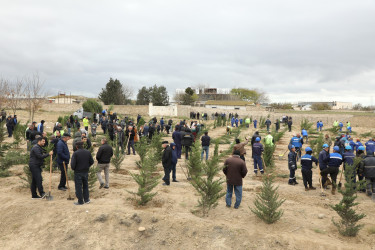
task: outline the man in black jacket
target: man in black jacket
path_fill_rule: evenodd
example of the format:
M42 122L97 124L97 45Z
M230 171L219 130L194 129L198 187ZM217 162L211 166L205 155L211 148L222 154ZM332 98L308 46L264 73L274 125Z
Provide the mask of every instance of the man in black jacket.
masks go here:
M163 185L170 185L170 173L172 165L172 150L169 145L168 142L169 141L163 141L162 144L162 146L164 149L162 157L162 163L164 170L165 175L162 180L164 181Z
M364 158L359 165L359 173L363 175L365 175L364 176L366 180L366 192L368 196L370 196L375 193L375 160L374 153L367 153L369 154L365 157Z
M189 153L190 149L191 151L191 146L193 145L194 137L190 129L186 127L181 133L181 143L184 148L185 146L185 153L186 159L188 159Z
M40 137L37 140L37 144L32 148L30 154L29 167L31 172L32 178L31 189L32 199L38 199L43 198L45 197L45 193L43 189L42 180L42 171L41 167L43 166L44 160L47 157L53 154L52 150L47 154L45 154L43 149L42 147L44 146L45 142L44 138ZM36 191L37 187L39 192L40 196L37 195Z
M126 131L126 135L128 138L128 155L130 155L130 148L132 148L133 154L134 155L135 155L134 140L135 136L135 132L133 128L133 126L128 126L127 130Z
M109 167L111 159L113 155L113 150L111 146L107 144L107 139L103 138L101 141L102 146L98 149L96 156L97 162L98 160L98 166L97 164L98 170L97 175L100 186L99 188L103 188L103 187L107 189L109 188ZM105 179L105 186L102 178L101 173L104 169Z
M201 139L202 145L201 160L203 160L204 152L206 152L206 162L208 159L209 150L210 142L210 137L208 136L208 132L205 132Z
M94 161L91 154L87 149L83 149L83 141L76 143L77 150L73 153L71 161L71 167L74 172L74 176L76 195L78 202L73 203L76 205L82 205L85 203L90 203L89 195L88 180L88 174L90 166L93 165Z

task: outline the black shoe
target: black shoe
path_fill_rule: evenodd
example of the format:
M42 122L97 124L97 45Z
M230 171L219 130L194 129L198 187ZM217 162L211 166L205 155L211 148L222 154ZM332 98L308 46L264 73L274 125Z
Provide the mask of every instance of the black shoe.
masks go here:
M295 185L295 183L293 182L288 182L289 185Z
M58 190L62 191L66 191L68 189L64 187L59 187Z
M92 202L89 200L84 202L86 204L90 204Z
M169 186L171 184L164 183L161 185L165 186Z
M83 205L85 203L74 202L74 205Z
M34 196L32 197L33 201L35 199L42 199L42 197L38 196Z
M41 199L43 199L48 195L46 193L42 193L41 195Z
M299 184L298 183L295 179L294 182L295 184Z
M109 189L109 186L104 186L105 189Z
M228 208L232 207L230 205L226 205L227 209Z
M176 179L171 182L180 182L178 181Z
M236 206L238 207L234 207L234 209L238 209L240 207Z
M99 187L99 189L103 188L105 184L103 183L101 183Z

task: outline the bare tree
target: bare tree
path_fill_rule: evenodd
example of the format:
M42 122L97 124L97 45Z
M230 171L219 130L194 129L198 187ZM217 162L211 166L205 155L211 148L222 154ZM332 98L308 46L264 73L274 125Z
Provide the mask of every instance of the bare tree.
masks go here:
M8 87L8 81L6 79L0 78L0 109L2 109L5 105L7 103Z
M14 115L16 114L16 110L20 108L22 99L23 97L24 85L22 80L18 79L15 82L9 83L8 87L7 98L7 102L8 106L12 109Z
M132 88L128 85L127 84L123 84L122 87L123 92L125 99L125 104L129 104L131 103L131 99L133 96L134 91L133 88Z
M27 108L29 112L29 117L30 121L33 121L35 112L39 110L42 106L43 103L45 102L46 94L43 88L44 84L41 80L38 73L33 74L33 75L25 77L25 86L24 90L25 96L25 101L27 105Z

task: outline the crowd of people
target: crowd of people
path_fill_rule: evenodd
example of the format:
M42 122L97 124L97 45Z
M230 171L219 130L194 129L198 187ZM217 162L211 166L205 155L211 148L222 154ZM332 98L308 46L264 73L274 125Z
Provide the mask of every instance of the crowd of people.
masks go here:
M69 164L74 173L76 194L78 201L73 204L80 205L90 203L88 187L88 174L90 166L94 165L94 160L90 151L92 144L90 138L96 139L97 128L101 127L104 135L109 135L101 140L101 144L96 154L99 188L109 189L109 170L111 159L114 153L109 141L113 141L114 145L118 144L123 155L127 146L127 154L136 154L135 145L143 136L151 140L155 133L163 133L170 134L170 129L174 126L172 137L173 142L163 141L162 145L164 149L162 157L162 163L164 170L163 185L168 186L173 182L178 182L176 175L176 165L182 157L183 148L185 153L185 159L189 159L191 148L198 138L201 143L201 160L208 160L211 141L208 131L205 131L201 137L197 138L204 125L198 121L207 114L192 113L191 116L199 120L188 122L184 119L173 125L173 119L164 120L162 116L160 120L155 117L146 123L137 127L131 118L126 117L122 120L118 119L117 114L104 110L101 114L93 114L92 121L87 117L82 118L82 127L80 121L72 116L65 122L65 127L61 122L54 123L52 135L48 137L45 130L44 119L39 123L33 122L26 130L27 147L30 152L29 168L32 174L31 193L33 199L40 199L46 197L42 183L42 168L45 158L50 157L60 170L60 179L58 190L67 191L66 183L67 169ZM374 155L375 147L375 142L372 138L363 144L359 139L354 140L351 136L351 124L346 122L346 132L332 140L327 133L324 138L324 144L318 158L314 158L312 148L308 146L303 150L303 145L308 144L308 133L306 129L302 129L301 133L293 135L288 146L289 152L288 157L289 179L288 184L293 185L297 184L295 173L300 162L303 182L306 191L315 190L312 181L313 171L313 165L319 166L322 188L327 189L332 185L332 195L336 191L337 176L340 166L353 165L355 156L361 160L355 165L355 174L351 180L355 183L364 179L367 184L366 189L360 189L370 195L375 192L375 159ZM264 163L263 159L264 145L274 146L274 140L269 129L273 123L267 118L264 122L267 130L263 143L259 131L255 132L251 139L247 138L243 141L236 137L233 149L232 156L225 160L223 172L227 177L227 186L226 205L230 208L233 190L236 196L235 208L239 207L242 197L242 179L247 175L246 158L246 146L250 143L252 152L251 156L254 167L254 174L264 174ZM229 114L230 128L244 124L248 128L250 124L250 118L241 119L237 114ZM280 123L284 123L291 131L292 117L286 117L274 123L276 132L280 129ZM13 130L17 123L17 116L8 116L6 120L9 136L13 136L8 126ZM332 125L342 132L342 122L335 121ZM323 125L322 121L317 121L317 130L321 132ZM257 119L252 119L253 127L257 128L258 123ZM137 124L143 120L142 115L137 115ZM71 151L68 146L69 139L73 139ZM215 113L214 117L227 115ZM75 130L74 137L70 134ZM104 180L101 174L104 170Z

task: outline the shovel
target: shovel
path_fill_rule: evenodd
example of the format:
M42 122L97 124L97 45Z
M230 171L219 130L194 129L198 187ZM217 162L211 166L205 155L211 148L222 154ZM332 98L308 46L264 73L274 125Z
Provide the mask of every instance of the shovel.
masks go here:
M53 200L53 196L51 195L52 179L52 162L53 164L52 154L50 157L50 175L49 190L47 197L46 195L46 199L47 201L51 201Z
M287 149L283 154L279 155L279 160L282 160L285 154L289 149Z
M66 166L64 161L63 163L64 169L65 170L66 180L68 188L68 192L69 196L67 199L68 200L73 200L75 199L71 197L69 184L67 172Z

